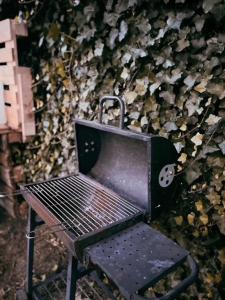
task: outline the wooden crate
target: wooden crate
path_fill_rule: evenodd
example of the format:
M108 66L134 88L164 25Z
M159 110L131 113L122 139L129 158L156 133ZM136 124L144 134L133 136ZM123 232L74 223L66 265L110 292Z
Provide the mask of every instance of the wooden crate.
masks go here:
M32 78L30 68L19 66L18 60L17 43L17 37L22 36L24 37L28 35L26 24L18 24L13 20L8 19L6 20L0 21L0 95L0 133L4 133L10 130L14 130L22 132L23 141L26 142L29 138L35 134L35 119L33 109Z

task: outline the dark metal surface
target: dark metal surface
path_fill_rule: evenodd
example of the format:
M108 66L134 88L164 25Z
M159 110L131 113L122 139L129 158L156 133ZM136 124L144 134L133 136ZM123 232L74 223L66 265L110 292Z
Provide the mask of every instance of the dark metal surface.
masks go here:
M33 290L33 299L38 300L61 300L66 298L67 281L66 276L67 278L67 272L65 271L60 272L62 273L56 274L49 278L45 281L35 286ZM99 289L91 278L92 278L92 274L84 277L78 280L77 285L76 295L77 299L94 300L104 300L109 299L103 290ZM93 272L93 278L95 275Z
M113 280L124 296L130 299L130 296L151 286L154 284L184 261L188 254L188 252L160 233L144 223L140 222L132 227L124 230L119 233L114 235L110 238L104 240L85 249L86 263L89 266L93 266L105 272L107 276Z
M144 209L148 207L149 188L148 179L148 144L142 141L139 141L113 134L105 133L101 133L101 151L98 160L89 173L90 176L116 192L133 203Z
M27 259L26 278L26 287L25 287L27 295L30 296L32 295L33 283L33 271L34 253L34 239L29 239L27 242ZM27 230L30 231L34 231L36 226L35 217L36 219L36 212L30 207L29 206L28 219Z
M160 186L159 179L160 172L165 165L171 164L175 164L177 160L177 153L171 142L164 138L151 135L138 134L130 131L89 121L79 120L75 120L76 138L78 153L79 171L93 178L114 191L123 197L147 211L150 217L155 217L155 212L163 208L168 210L168 203L174 189L174 183L172 180L170 185L164 187ZM90 152L90 148L91 142L94 146Z

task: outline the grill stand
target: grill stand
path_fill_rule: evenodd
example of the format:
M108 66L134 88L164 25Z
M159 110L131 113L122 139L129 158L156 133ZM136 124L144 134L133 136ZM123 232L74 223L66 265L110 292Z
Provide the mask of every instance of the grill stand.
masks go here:
M33 285L33 281L32 279L33 275L33 271L34 253L34 239L28 239L27 246L27 268L26 273L27 271L26 279L27 277L26 284L26 290L28 297L31 297L32 293ZM29 206L28 220L28 224L27 228L28 232L33 231L35 230L36 224L36 220L35 222L36 216L36 212Z
M82 269L79 273L78 268L78 261L70 252L69 254L68 266L67 273L67 281L66 300L73 300L75 299L76 289L76 284L78 279L83 276L87 274L87 271ZM29 240L28 238L27 249L27 264L26 287L25 287L27 295L30 299L32 299L33 289L34 291L33 280L33 274L34 252L34 243L35 239L34 238L30 238ZM37 214L36 213L29 205L28 222L28 227L27 225L28 232L34 232L37 226L39 226L43 224L45 222L41 221L36 221Z
M71 253L70 255L69 253L69 258L67 274L67 287L66 296L66 300L75 300L76 288L77 281L79 277L78 268L78 262Z
M169 300L173 299L195 281L198 271L195 263L186 250L183 249L167 238L158 232L142 222L126 229L90 246L86 248L83 262L85 266L78 267L78 260L73 254L69 253L66 288L66 300L76 300L77 281L86 275L95 273L94 281L101 287L106 294L110 294L109 290L100 279L96 278L97 274L93 269L103 272L114 282L126 299L141 300L147 299L142 296L145 289L151 286L183 262L187 258L191 270L191 274L167 294L157 299L160 300ZM27 256L27 275L26 292L29 299L42 300L45 299L38 296L32 281L33 273L34 243L34 239L28 239ZM33 231L38 226L45 222L36 220L37 214L30 206L28 221L28 230ZM129 256L125 257L123 251L129 250ZM134 254L138 252L138 260ZM18 297L17 300L25 300ZM115 299L112 294L111 299ZM131 269L128 268L132 265Z
M44 286L55 279L60 278L64 278L65 274L66 273L66 282L63 280L66 284L66 300L74 300L77 290L77 282L80 278L84 277L90 273L90 279L94 281L101 289L104 294L112 300L116 300L112 293L105 284L101 281L96 272L87 269L82 266L78 265L78 261L76 257L69 252L68 264L67 268L67 272L64 271L60 274L53 276L53 278L48 279L43 283L37 286L33 285L33 271L35 239L31 238L27 240L27 265L26 274L25 295L23 290L18 290L16 300L32 300L30 299L38 300L44 300L42 296L39 295L38 287L44 285ZM35 232L35 228L46 223L40 219L36 220L38 216L31 206L29 206L28 217L28 221L27 228L28 232ZM31 237L35 237L34 233Z

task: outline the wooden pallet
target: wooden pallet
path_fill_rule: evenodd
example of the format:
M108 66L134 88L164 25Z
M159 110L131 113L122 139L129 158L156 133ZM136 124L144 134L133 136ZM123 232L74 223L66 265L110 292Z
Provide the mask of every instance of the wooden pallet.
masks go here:
M6 20L0 21L0 134L4 133L10 130L15 130L21 132L23 141L26 142L29 138L35 134L35 121L33 109L32 80L31 69L29 68L19 66L17 46L17 37L26 37L28 34L26 24L18 24L13 20L8 19Z

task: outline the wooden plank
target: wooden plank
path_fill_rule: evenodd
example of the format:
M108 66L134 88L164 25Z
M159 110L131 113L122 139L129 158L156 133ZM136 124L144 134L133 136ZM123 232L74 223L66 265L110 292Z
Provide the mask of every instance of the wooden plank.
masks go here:
M24 36L24 37L28 36L28 31L27 24L22 23L20 24L16 24L16 23L13 19L13 30L17 37L18 36Z
M4 63L13 62L13 49L11 48L1 48L0 51L0 63Z
M10 132L9 132L7 136L8 138L8 142L9 144L14 143L21 143L22 141L22 134L19 132L12 131Z
M12 85L10 84L14 85L16 84L15 71L15 67L11 66L0 66L0 82L4 84L5 85Z
M19 67L17 80L18 84L18 90L20 109L21 117L22 129L23 141L25 142L27 138L28 137L34 135L35 135L35 118L33 108L33 98L32 87L32 83L31 68Z
M4 94L3 83L0 82L0 124L3 125L6 123L6 116L5 107Z
M13 59L15 60L7 62L8 67L9 65L12 66L17 66L18 59L17 48L17 43L16 38L13 40L11 40L5 43L5 48L8 49L12 49L13 55Z
M1 125L0 123L0 135L8 133L10 130L8 126L6 125Z
M12 39L12 35L11 20L9 19L4 20L0 21L0 43L2 43L8 41Z
M12 129L16 130L20 130L21 128L21 122L20 113L18 105L12 105L10 106L6 106L6 107L7 125Z
M8 138L7 134L2 134L0 137L0 151L4 152L8 151Z
M10 88L13 87L17 87L15 86L10 86L9 90L4 90L4 99L6 103L14 104L18 104L18 100L16 88Z

